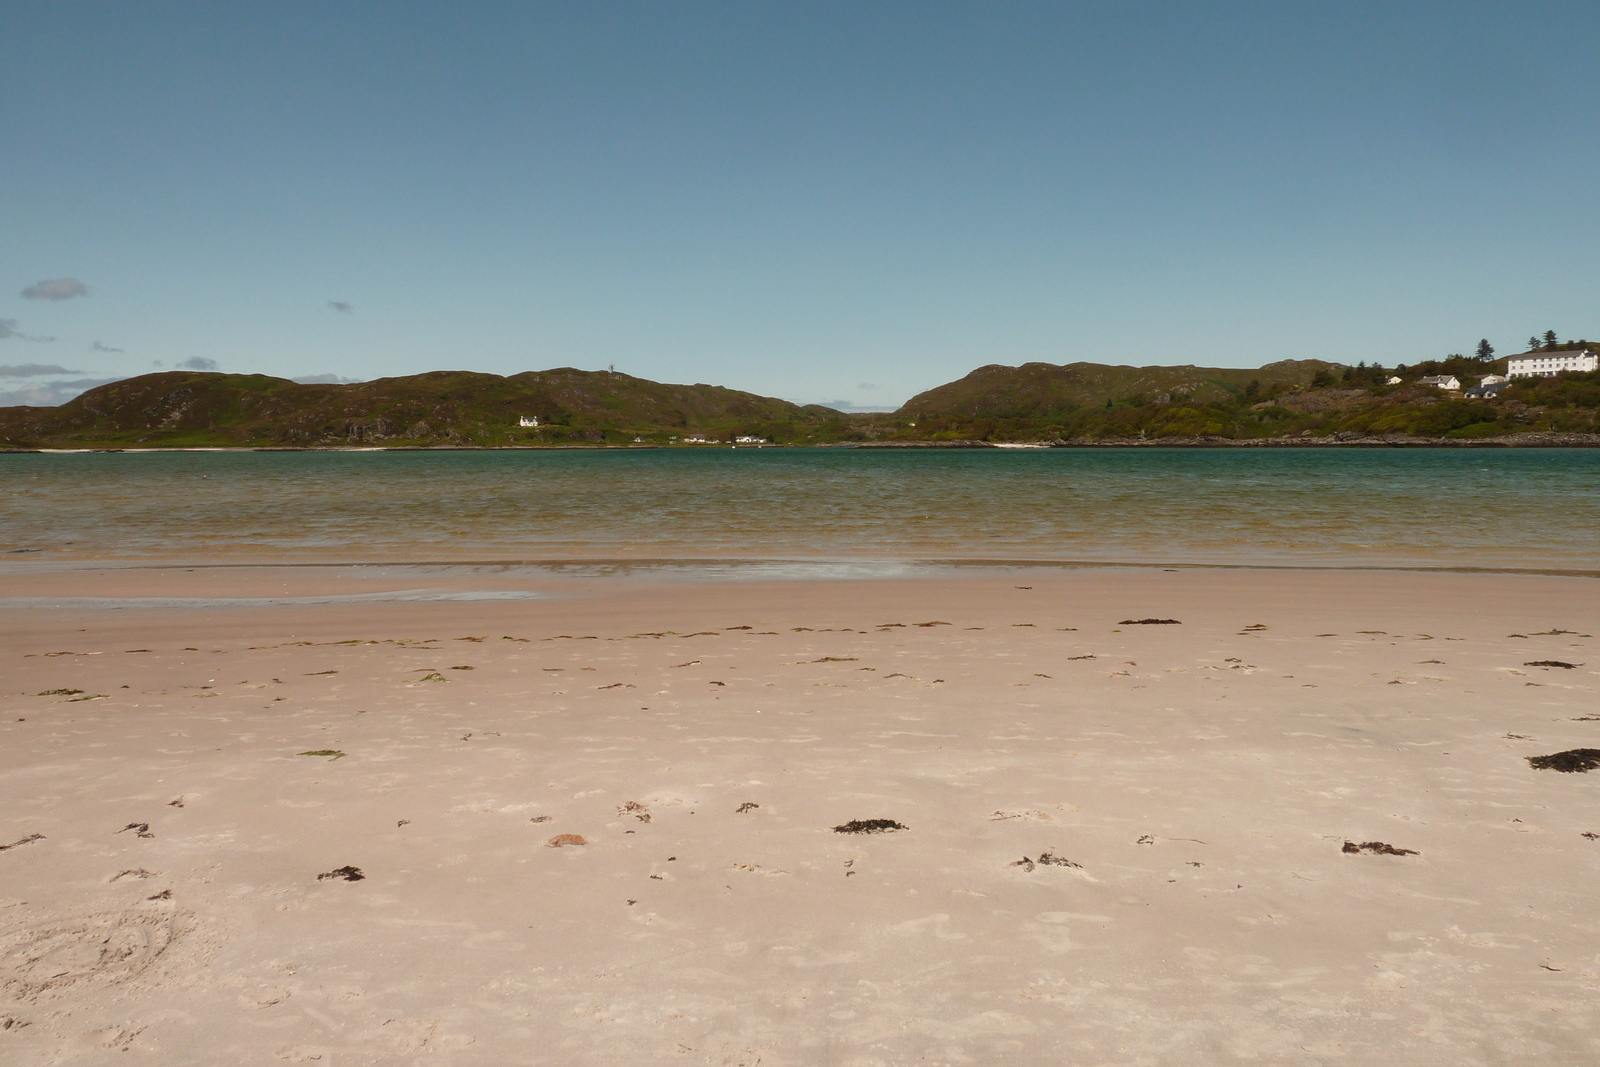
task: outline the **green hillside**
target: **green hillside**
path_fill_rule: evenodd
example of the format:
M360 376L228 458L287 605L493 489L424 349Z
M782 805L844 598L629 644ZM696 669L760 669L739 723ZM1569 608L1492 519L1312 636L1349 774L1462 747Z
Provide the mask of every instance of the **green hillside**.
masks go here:
M302 384L271 376L186 372L154 373L98 387L57 408L0 408L0 445L7 447L74 447L321 446L360 444L389 446L496 446L578 443L664 443L691 430L722 438L743 434L787 441L837 437L846 417L831 409L792 403L717 386L663 384L622 374L565 368L507 376L443 371L346 385ZM518 425L521 416L537 417L541 427L529 430Z
M907 416L1047 419L1080 409L1130 399L1154 402L1176 397L1207 404L1241 398L1253 380L1262 391L1278 386L1310 386L1318 373L1338 373L1340 366L1318 360L1284 360L1258 369L1208 368L1193 366L1113 366L1081 362L1062 366L1031 362L1018 367L991 365L978 368L965 377L914 396L896 413Z
M1455 375L1465 385L1475 384L1481 376L1505 372L1505 361L1458 356L1390 370L1364 365L1350 367L1311 361L1288 361L1253 370L1029 364L1019 368L984 367L963 379L915 397L893 416L891 441L1080 441L1186 439L1252 440L1270 438L1428 438L1466 441L1524 433L1589 434L1600 432L1600 372L1518 380L1492 398L1473 398L1421 384L1424 375ZM891 426L873 435L882 440Z
M1493 398L1475 399L1420 384L1423 375L1454 374L1466 384L1505 368L1504 361L1457 357L1391 369L1284 360L1258 369L1027 364L1021 367L987 366L914 398L896 413L848 414L709 385L670 385L613 373L561 369L502 376L467 372L436 372L348 385L304 385L271 376L184 372L152 374L101 386L57 408L0 408L0 448L245 447L478 447L669 444L693 432L721 441L748 435L786 444L1171 440L1189 443L1276 438L1414 437L1471 440L1520 433L1600 433L1600 373L1520 380ZM538 417L538 428L519 427L521 416Z

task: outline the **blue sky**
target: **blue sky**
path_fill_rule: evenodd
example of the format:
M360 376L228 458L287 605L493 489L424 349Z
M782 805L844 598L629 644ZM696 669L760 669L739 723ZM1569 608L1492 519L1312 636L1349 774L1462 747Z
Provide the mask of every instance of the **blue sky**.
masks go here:
M1408 362L1471 349L1482 336L1509 352L1535 331L1596 338L1600 98L1586 69L1600 42L1600 5L1589 3L566 3L7 3L0 4L7 50L0 77L0 400L62 396L83 383L196 361L230 371L368 378L447 368L507 373L558 366L605 367L664 381L711 382L804 401L887 407L984 364L1034 361L1253 366L1285 357ZM33 289L64 278L83 282L85 295Z

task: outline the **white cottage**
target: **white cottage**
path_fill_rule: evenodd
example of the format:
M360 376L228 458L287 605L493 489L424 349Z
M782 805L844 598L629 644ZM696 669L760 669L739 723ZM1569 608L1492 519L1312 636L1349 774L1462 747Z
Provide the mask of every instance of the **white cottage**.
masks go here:
M522 416L519 420L519 426L526 428L536 428L541 425L537 416Z
M1444 390L1453 391L1460 390L1461 386L1459 379L1452 375L1439 375L1437 376L1427 376L1420 379L1419 384L1436 387Z

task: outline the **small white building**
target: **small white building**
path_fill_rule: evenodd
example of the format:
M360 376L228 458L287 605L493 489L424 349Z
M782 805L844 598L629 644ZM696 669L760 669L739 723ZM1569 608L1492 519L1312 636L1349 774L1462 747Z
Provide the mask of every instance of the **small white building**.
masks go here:
M1403 384L1403 379L1397 376L1391 376L1386 379L1385 384L1393 386Z
M1531 352L1509 358L1507 376L1512 379L1523 377L1548 377L1564 372L1592 372L1600 368L1600 357L1592 350L1560 351L1544 350Z
M522 416L519 420L519 426L526 428L530 427L535 428L539 427L540 423L537 416Z
M763 444L768 443L767 439L755 436L737 436L734 442L738 444Z
M1480 377L1480 385L1486 386L1504 383L1509 380L1507 376L1492 374Z
M685 443L692 444L701 444L708 443L707 438L705 434L691 434L683 437L682 439Z
M1461 386L1459 379L1452 375L1425 376L1419 380L1419 384L1430 386L1445 390L1452 391L1460 390Z

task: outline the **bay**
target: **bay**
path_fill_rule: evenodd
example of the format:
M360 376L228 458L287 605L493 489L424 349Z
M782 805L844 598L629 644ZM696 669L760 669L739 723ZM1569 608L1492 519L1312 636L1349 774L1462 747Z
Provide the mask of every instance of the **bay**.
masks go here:
M701 450L624 450L15 454L0 456L0 540L10 560L404 561L713 560L1046 561L1099 563L1600 570L1600 449L1479 450L1199 449L910 450L706 448Z

